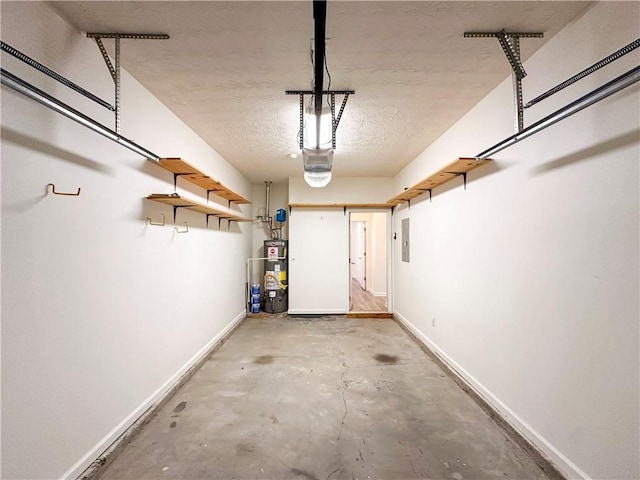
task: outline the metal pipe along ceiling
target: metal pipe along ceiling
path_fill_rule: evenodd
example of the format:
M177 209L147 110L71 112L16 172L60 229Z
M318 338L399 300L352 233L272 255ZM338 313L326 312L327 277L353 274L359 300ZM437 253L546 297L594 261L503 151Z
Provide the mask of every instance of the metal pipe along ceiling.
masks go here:
M44 92L20 78L1 68L1 83L6 86L59 113L94 131L144 157L150 160L159 161L160 157L128 139L102 125L94 120Z
M59 74L9 45L4 42L0 41L0 47L3 52L6 52L30 66L36 69L66 86L81 94L111 111L115 111L115 107L114 107L105 101Z
M640 65L605 84L595 89L571 103L563 107L544 118L534 123L520 132L505 139L493 146L475 156L477 161L483 160L504 149L578 112L639 81L640 79Z

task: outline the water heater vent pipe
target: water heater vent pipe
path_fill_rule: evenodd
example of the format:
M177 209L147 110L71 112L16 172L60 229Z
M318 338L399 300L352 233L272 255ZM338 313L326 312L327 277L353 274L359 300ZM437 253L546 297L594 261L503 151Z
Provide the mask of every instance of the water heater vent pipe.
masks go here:
M270 214L270 201L271 191L270 191L272 182L265 181L266 190L265 211L265 216L259 215L256 218L266 225L269 235L270 239L274 240L279 239L281 232L282 226L274 227L273 217Z

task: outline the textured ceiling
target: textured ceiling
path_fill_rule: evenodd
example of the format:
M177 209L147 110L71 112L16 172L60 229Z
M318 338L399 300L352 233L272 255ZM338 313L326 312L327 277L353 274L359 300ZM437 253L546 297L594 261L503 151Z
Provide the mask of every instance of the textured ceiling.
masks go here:
M286 89L310 89L313 75L310 51L313 32L312 1L138 2L53 2L54 8L83 32L169 33L171 40L153 41L122 40L121 65L251 181L277 180L302 174L301 160L288 157L299 151L296 137L299 127L298 96L285 96ZM545 39L522 39L520 45L525 60L555 33L592 4L584 1L511 2L495 1L396 2L330 1L327 10L327 66L331 79L331 89L354 89L357 93L349 98L338 130L333 176L393 176L510 74L510 67L496 39L464 39L463 31L542 31Z

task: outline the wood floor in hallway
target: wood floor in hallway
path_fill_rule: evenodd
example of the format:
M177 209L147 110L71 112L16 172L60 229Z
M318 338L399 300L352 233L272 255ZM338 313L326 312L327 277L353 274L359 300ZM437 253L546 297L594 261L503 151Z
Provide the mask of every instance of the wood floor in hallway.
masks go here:
M356 278L351 278L351 288L350 292L351 300L350 312L387 312L386 296L376 296L361 287Z
M540 466L499 427L393 320L336 317L300 318L284 315L249 317L102 472L101 480L152 479L300 479L308 480L371 479L511 479L548 478Z

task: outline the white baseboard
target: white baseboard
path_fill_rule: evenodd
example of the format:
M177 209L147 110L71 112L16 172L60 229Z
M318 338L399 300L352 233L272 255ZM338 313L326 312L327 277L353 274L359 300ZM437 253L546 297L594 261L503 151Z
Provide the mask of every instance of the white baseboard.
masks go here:
M457 374L474 392L487 402L499 416L531 444L548 458L567 478L591 480L589 476L564 455L540 434L523 420L505 404L458 364L433 342L398 312L394 311L393 316L427 346L437 357Z
M348 309L289 309L287 313L290 315L329 315L333 314L342 315L348 313Z
M371 289L368 289L368 292L377 297L383 297L387 295L386 292L377 292Z
M70 468L63 474L61 478L66 479L75 479L79 476L115 442L129 428L148 410L156 404L176 385L189 369L199 362L212 348L241 322L246 317L246 312L242 311L217 335L213 338L182 366L179 370L132 412Z

